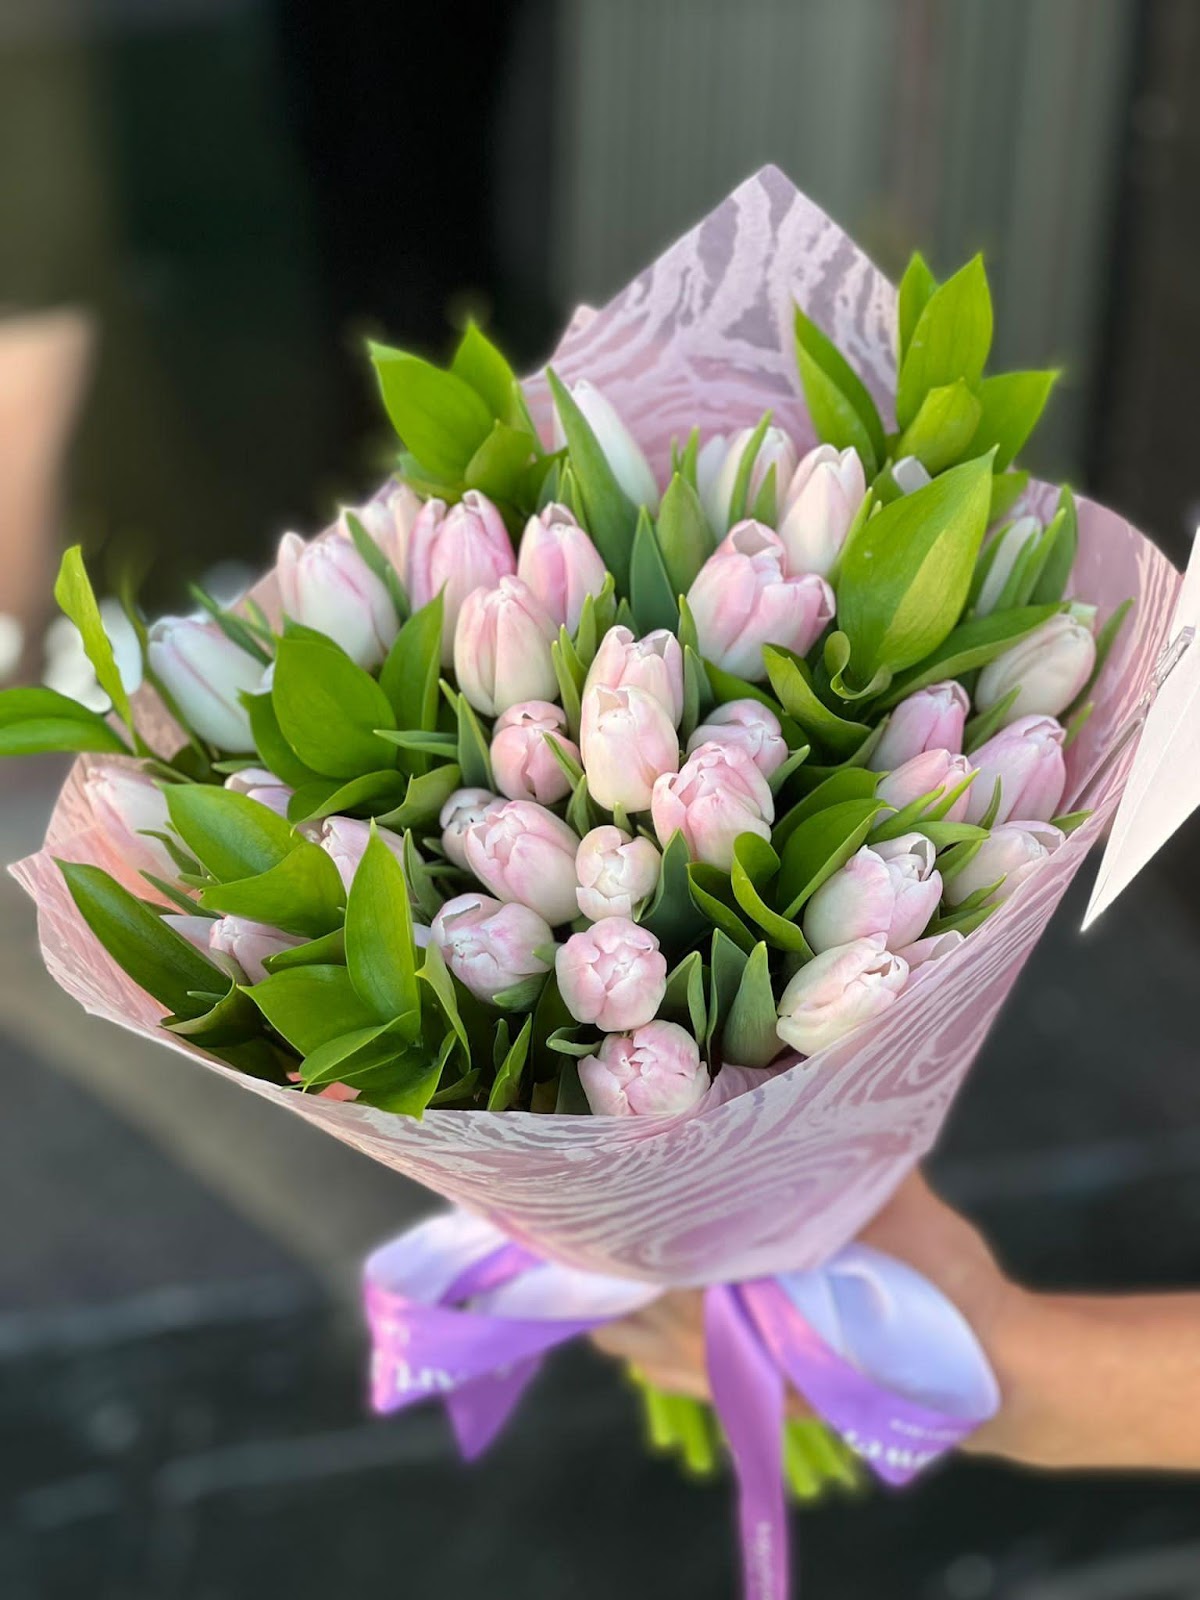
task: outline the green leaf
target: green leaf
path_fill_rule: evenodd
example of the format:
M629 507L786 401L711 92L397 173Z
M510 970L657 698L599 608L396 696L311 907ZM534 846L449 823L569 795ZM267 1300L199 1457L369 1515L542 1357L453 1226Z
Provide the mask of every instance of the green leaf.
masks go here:
M934 388L925 395L916 417L902 435L895 448L896 457L915 456L932 476L938 474L965 457L984 453L988 446L984 445L976 449L973 445L982 410L980 402L965 382L960 379L951 384Z
M897 424L902 430L910 427L930 390L963 380L971 388L979 383L991 346L993 327L992 304L982 257L977 255L929 296L914 327L899 374L896 401Z
M969 454L978 455L996 447L995 468L997 472L1007 469L1019 453L1038 422L1060 373L1056 370L1007 372L983 379L977 390L981 408L978 426L970 445Z
M641 636L659 627L674 633L679 621L676 591L668 574L658 542L653 520L644 506L639 513L630 561L629 598Z
M956 678L985 664L1056 613L1059 605L1030 606L971 619L952 630L928 659L891 684L877 710L890 709L921 688L949 678Z
M0 691L0 756L21 756L53 751L69 752L128 753L128 746L102 716L49 688L12 688Z
M1074 702L1067 712L1068 717L1085 704L1101 675L1134 601L1130 598L1121 603L1095 635L1095 658L1091 674Z
M752 474L773 415L768 411L762 417L753 430L740 454L730 496L727 527L734 526L748 515L747 502Z
M363 1102L394 1114L407 1115L420 1121L439 1086L444 1064L442 1056L431 1061L427 1050L420 1048L399 1053L378 1070L387 1086L364 1088L359 1096Z
M435 878L418 850L412 831L406 831L404 835L403 852L404 874L413 903L424 918L430 925L443 903L442 897L437 891Z
M1060 492L1056 510L1062 517L1055 540L1030 598L1034 605L1054 604L1062 600L1075 562L1078 545L1078 513L1074 496L1069 486L1064 485Z
M371 342L369 348L387 414L403 443L418 459L424 469L443 479L454 480L461 476L468 462L493 428L492 411L471 386L453 373L443 371L418 357Z
M492 416L515 427L523 427L532 432L519 381L504 355L484 334L474 321L469 321L451 363L451 372L472 387L484 402Z
M748 954L757 941L743 920L733 893L730 874L705 863L691 862L688 869L690 893L698 909L712 925Z
M991 506L989 513L989 524L993 525L1003 520L1026 492L1030 479L1030 474L1026 471L1008 471L995 473L992 482Z
M727 1018L740 984L747 962L747 953L730 939L719 928L713 930L710 961L710 974L708 1008L708 1023L705 1043L709 1048Z
M621 488L587 420L572 396L551 368L547 368L546 376L567 443L571 467L580 489L585 513L583 521L621 593L628 590L633 529L637 519L637 510Z
M489 746L473 709L462 693L456 693L453 700L457 730L457 764L462 775L463 786L495 790L490 763Z
M794 919L812 894L836 871L847 863L865 841L877 816L887 808L885 802L871 798L846 801L824 809L802 821L791 833L783 850L779 875L779 896L785 905L787 919Z
M818 813L850 801L873 799L882 774L876 773L856 765L845 765L834 769L799 802L778 821L773 831L772 842L775 849L782 854L789 839L799 825Z
M75 905L103 947L136 984L176 1016L186 1017L202 1014L210 1005L194 998L198 993L221 994L229 987L229 978L150 908L97 866L58 860L59 867Z
M487 1110L492 1111L505 1111L519 1100L522 1077L530 1046L533 1019L529 1017L525 1022L515 1041L507 1052L494 1080L489 1096Z
M188 583L189 594L210 617L224 635L246 653L258 660L265 667L272 658L246 621L222 606L198 583Z
M747 833L740 836L735 843L731 876L732 892L737 903L746 914L763 929L769 941L776 947L810 957L811 952L800 929L789 916L780 915L763 897L761 889L775 877L781 860L769 843L754 834Z
M372 1026L353 1029L319 1046L305 1057L301 1067L301 1077L306 1089L315 1090L335 1082L353 1083L375 1075L395 1057L400 1043L393 1023L378 1023Z
M239 880L264 873L282 861L299 843L289 823L266 806L248 796L211 785L177 784L165 786L163 791L173 827L200 863L219 881Z
M762 649L769 679L784 710L811 737L835 753L845 755L858 748L870 731L868 725L843 718L827 708L817 695L813 686L811 671L802 659L781 647L767 644Z
M686 744L712 702L710 689L703 662L698 654L689 643L683 646L684 670L684 703L680 726L680 743Z
M586 777L581 777L576 784L566 809L565 818L568 824L581 838L599 823L599 809L591 802Z
M386 589L399 619L406 618L409 610L408 598L399 574L376 541L371 536L356 513L347 509L342 514L355 549L367 567Z
M529 431L497 421L489 434L464 468L463 481L468 487L482 492L495 501L511 504L521 497L525 474L537 443Z
M132 711L84 564L79 546L72 546L64 553L54 588L54 600L79 631L85 653L94 670L100 686L108 696L117 715L128 725L132 726Z
M557 681L559 693L571 737L578 740L581 720L581 693L582 683L572 670L569 643L563 636L551 644L551 658Z
M296 790L321 780L321 776L299 760L280 730L270 692L259 695L246 695L241 698L250 719L252 735L262 765L278 777L283 784Z
M723 1031L722 1054L725 1059L752 1068L766 1066L783 1048L775 1027L778 1019L770 971L768 946L760 942L755 947L745 968Z
M345 945L344 928L340 926L335 930L298 946L285 949L265 959L264 966L271 973L314 964L327 965L345 964Z
M832 342L797 305L794 326L799 372L809 413L819 438L841 450L852 445L859 453L868 481L875 475L887 454L882 423L868 390Z
M704 1040L707 1030L707 1011L705 999L703 959L698 951L692 951L670 972L659 1015L686 1026L697 1041Z
M413 614L401 629L380 672L379 685L394 712L396 728L431 732L436 729L439 700L440 657L444 610L443 596L440 592L434 599ZM409 757L408 764L415 773L426 770L428 763L420 752Z
M353 878L346 907L346 960L350 978L359 999L384 1020L420 1012L420 999L416 975L417 963L409 899L402 866L383 840L373 833Z
M688 872L689 862L688 848L682 832L676 830L663 852L658 883L654 892L638 920L640 924L655 936L666 950L673 952L684 948L704 930L704 919L691 897Z
M394 729L397 723L389 700L378 683L333 642L288 634L279 642L272 691L273 706L281 732L299 760L324 777L350 778L394 764L394 749L377 736L376 729Z
M400 804L406 793L407 779L396 770L384 770L365 774L340 785L334 780L320 780L295 791L288 804L288 820L294 824L317 820L334 815L377 815L388 811Z
M898 297L898 365L902 365L921 314L937 286L937 281L920 252L913 252L899 286Z
M972 573L987 524L991 481L990 463L986 457L951 469L928 485L883 507L866 525L844 553L838 592L838 623L850 640L857 676L865 684L881 666L898 673L934 652L952 629L967 599Z
M1052 825L1059 828L1063 832L1068 835L1083 825L1093 814L1091 810L1079 810L1061 814L1052 819Z
M662 499L658 519L658 543L673 597L686 593L706 560L716 546L695 487L677 472L672 478Z
M379 1020L375 1012L358 997L345 966L313 964L276 972L246 990L272 1027L304 1057L343 1035L359 1029L375 1028Z
M403 802L393 809L379 814L376 819L379 824L398 832L431 824L436 820L443 806L450 796L463 782L459 768L455 763L438 767L427 773L413 776L409 779Z
M197 1015L168 1019L164 1024L169 1030L205 1050L227 1049L261 1037L263 1030L261 1015L244 990L232 984L226 993L209 1008Z
M293 851L263 873L207 887L201 891L200 902L204 910L243 917L312 939L330 933L340 925L346 896L336 867L327 852L311 842L297 839Z
M964 752L968 754L977 749L1004 726L1008 712L1020 693L1020 685L1017 685L987 711L980 714L968 721L964 730Z

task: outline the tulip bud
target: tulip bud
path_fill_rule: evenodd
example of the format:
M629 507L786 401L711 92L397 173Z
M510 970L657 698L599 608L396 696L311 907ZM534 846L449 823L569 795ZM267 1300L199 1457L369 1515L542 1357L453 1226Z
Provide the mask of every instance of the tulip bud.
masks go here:
M727 871L731 869L735 842L742 833L751 832L769 841L775 808L769 785L748 753L737 745L709 743L692 752L677 775L665 774L655 784L650 805L657 838L665 848L677 830L682 832L692 859L709 863Z
M517 901L537 911L552 927L572 919L577 913L575 860L580 840L573 830L553 813L530 801L509 801L492 810L467 830L464 846L468 867L492 894L504 902Z
M248 715L239 696L258 692L263 674L262 664L231 641L215 624L184 618L165 617L150 626L147 653L149 668L165 687L193 732L201 739L235 755L248 752L255 748Z
M829 584L817 574L784 577L784 547L775 533L758 522L744 521L735 526L717 551L707 559L686 597L696 624L701 654L715 665L743 679L756 682L766 676L762 645L772 643L805 655L834 615L835 599Z
M943 799L962 784L975 769L975 759L953 754L944 749L929 749L911 758L883 777L876 788L877 797L898 810L927 794L933 796L929 803L933 805L938 797ZM972 786L956 798L943 820L960 821L966 817Z
M956 681L946 681L919 691L903 700L891 714L884 731L869 760L871 771L891 772L916 756L932 750L943 750L957 755L962 749L964 727L970 704L966 691Z
M901 458L894 463L891 469L892 480L902 494L910 494L926 486L933 481L931 476L920 460L916 456L910 455Z
M977 776L967 796L967 821L981 823L991 804L997 779L1001 785L1001 796L994 823L1005 823L1011 818L1032 821L1047 821L1057 814L1066 784L1066 769L1063 748L1065 729L1051 716L1026 716L1006 727L974 751L970 759L977 769Z
M565 797L571 790L571 781L549 747L546 735L553 736L564 754L579 762L579 748L566 734L566 717L562 709L544 701L528 701L509 708L496 722L491 748L491 764L496 783L502 794L511 799L530 800L549 805Z
M270 926L237 916L225 916L210 924L208 940L210 953L232 959L251 983L260 982L268 976L265 961L278 953L302 944L304 940Z
M994 552L974 607L976 615L983 616L994 611L1012 571L1028 546L1041 535L1042 525L1036 517L1026 514L995 534L987 549Z
M393 479L376 498L360 506L344 510L339 519L339 526L345 537L349 538L348 515L355 515L398 574L406 590L408 583L408 558L412 530L423 503L407 484Z
M697 1041L683 1028L671 1022L654 1021L627 1035L608 1035L596 1053L580 1060L578 1070L581 1085L594 1115L672 1115L693 1108L709 1088L709 1078L702 1065Z
M833 445L823 444L810 451L800 462L786 490L783 515L778 530L786 551L785 567L788 574L816 573L826 577L835 565L866 492L864 470L856 449L850 446L839 453Z
M1005 823L994 828L967 865L949 879L945 886L945 898L951 906L960 904L972 894L998 884L985 903L997 903L1007 899L1032 873L1060 847L1066 837L1060 829L1042 821L1019 821Z
M779 1001L777 1033L784 1042L802 1055L812 1056L888 1008L904 988L909 972L904 958L886 950L884 936L877 935L826 950L796 972Z
M620 1032L642 1026L653 1019L666 991L667 964L655 935L622 917L609 917L572 936L556 951L555 968L560 994L572 1016L581 1023L592 1024L606 1032Z
M629 812L648 810L654 785L662 774L676 772L679 764L679 741L671 716L658 699L637 688L610 689L600 684L585 688L582 705L580 745L590 796L608 811L620 806Z
M432 498L424 504L414 524L409 542L408 593L414 611L429 603L439 593L443 595L442 666L449 666L453 658L456 627L466 599L477 589L493 590L503 577L513 575L516 563L511 540L501 514L483 494L469 490L458 504L448 511L444 501Z
M874 845L862 847L847 864L833 874L812 894L804 913L803 932L811 948L818 953L859 939L882 936L888 950L899 951L920 937L935 912L942 894L942 877L936 869L936 850L931 840L916 832Z
M442 807L438 822L442 830L441 843L446 857L463 871L469 870L465 850L465 841L468 830L488 814L500 808L504 802L490 791L480 788L463 788L453 792Z
M795 471L797 458L794 444L784 430L771 425L766 430L751 468L745 503L747 510L754 507L771 469L775 468L775 497L767 519L773 523L778 516L785 490ZM727 445L721 435L722 450L719 463L713 472L713 451L706 465L707 495L703 502L711 526L721 534L729 527L733 493L743 458L756 429L746 428L734 434Z
M460 611L454 641L454 664L460 690L475 709L492 717L522 702L531 700L554 701L559 691L550 648L559 630L526 584L514 577L503 577L496 588L477 588L467 597Z
M294 791L283 783L272 773L266 769L258 767L247 767L229 775L226 779L224 787L230 791L243 794L266 806L277 814L286 818L288 803Z
M691 755L702 745L711 743L738 746L748 754L765 778L769 778L786 760L789 753L779 720L769 708L752 699L740 699L717 706L709 713L706 721L696 728L688 742L687 755Z
M371 837L371 828L368 822L341 816L334 816L322 820L317 841L334 862L344 887L348 892ZM378 828L376 835L403 865L403 840L397 835L384 828Z
M158 876L174 881L179 871L170 853L160 840L148 835L172 832L165 796L158 784L139 768L112 763L93 768L87 775L84 788L94 818L101 830L122 840L123 852Z
M897 952L907 963L909 970L909 986L923 979L937 964L955 951L964 942L965 936L960 930L950 930L922 938Z
M589 535L578 525L569 508L553 502L527 522L518 551L517 576L526 583L556 624L565 625L569 634L575 635L587 595L600 595L607 576L604 562Z
M637 907L655 891L660 873L661 857L654 845L643 837L632 838L626 831L608 824L592 830L582 839L576 858L576 871L579 882L577 901L580 912L594 922L609 918L632 918Z
M497 994L525 980L549 972L554 946L553 934L543 918L527 906L517 903L504 903L474 891L446 902L434 917L430 935L452 973L477 997L490 1003Z
M369 567L349 539L336 535L307 543L295 533L287 533L280 542L276 572L283 615L330 637L360 666L373 669L382 663L398 631L399 619L387 588Z
M1015 688L1018 694L1005 715L1006 724L1033 713L1056 716L1068 706L1086 685L1095 664L1095 642L1088 625L1068 613L1057 613L981 669L975 692L975 705L980 712L988 711Z
M683 653L678 638L666 629L654 630L641 639L636 639L627 627L615 626L606 633L588 673L585 689L600 686L612 689L634 688L652 696L668 711L673 726L677 727L682 717L684 700Z
M569 386L571 395L588 424L620 487L635 506L646 506L652 513L658 508L659 490L649 463L612 404L600 390L586 379ZM555 447L560 448L567 442L557 412L555 418Z

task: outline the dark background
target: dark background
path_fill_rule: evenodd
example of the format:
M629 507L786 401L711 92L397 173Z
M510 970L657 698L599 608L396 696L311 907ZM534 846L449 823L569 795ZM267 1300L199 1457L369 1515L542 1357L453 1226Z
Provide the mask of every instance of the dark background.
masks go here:
M0 4L0 306L14 318L73 309L82 358L63 379L78 410L51 515L0 524L0 606L27 624L32 668L49 591L15 572L46 573L65 539L82 537L100 574L142 567L155 605L182 603L182 575L225 558L259 566L284 528L316 529L338 501L372 487L387 448L361 351L366 332L441 355L467 312L482 314L521 366L537 363L576 302L601 301L760 163L776 161L892 271L920 244L943 272L982 245L994 277L1003 363L1068 367L1034 464L1117 506L1182 561L1197 518L1195 375L1199 366L1200 7L1188 0L602 0L370 4L363 0L3 0ZM0 902L0 1594L7 1600L246 1600L259 1594L556 1597L731 1594L733 1539L726 1485L693 1488L639 1450L637 1414L617 1375L581 1350L562 1357L484 1466L461 1469L434 1414L369 1421L353 1281L361 1252L428 1202L402 1181L255 1100L76 1012L39 971L28 910L9 885ZM1200 1284L1200 1071L1190 1004L1200 947L1193 845L1176 840L1093 936L1077 938L1082 895L1065 908L975 1070L934 1165L943 1189L983 1225L1012 1270L1035 1284L1113 1288ZM908 1494L826 1504L796 1523L805 1593L837 1600L1194 1600L1200 1593L1200 1497L1195 1480L1048 1476L956 1463ZM37 843L57 774L25 766L0 772L0 841L7 859ZM21 441L0 419L0 482Z

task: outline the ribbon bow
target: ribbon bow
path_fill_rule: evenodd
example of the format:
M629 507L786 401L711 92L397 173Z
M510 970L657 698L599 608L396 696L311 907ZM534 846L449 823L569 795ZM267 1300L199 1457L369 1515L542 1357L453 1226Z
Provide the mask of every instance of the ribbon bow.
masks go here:
M972 1331L953 1305L913 1269L869 1247L851 1244L818 1270L708 1287L703 1294L706 1356L713 1403L728 1442L738 1486L745 1600L787 1600L788 1586L787 1528L781 1445L786 1382L793 1384L812 1408L886 1483L903 1485L995 1413L999 1399L995 1377ZM375 1410L387 1413L435 1396L446 1403L462 1453L473 1460L495 1439L548 1350L643 1307L664 1291L654 1285L561 1267L514 1243L490 1223L455 1210L417 1226L371 1255L365 1269L365 1306L373 1340L372 1399Z

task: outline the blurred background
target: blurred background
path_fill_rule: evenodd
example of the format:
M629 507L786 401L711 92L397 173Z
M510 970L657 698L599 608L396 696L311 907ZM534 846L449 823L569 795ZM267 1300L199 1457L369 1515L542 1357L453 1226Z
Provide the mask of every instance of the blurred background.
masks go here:
M134 569L154 610L185 606L184 573L261 566L283 529L314 530L376 483L388 448L361 348L368 333L442 356L466 314L481 315L522 367L543 359L574 304L602 301L760 163L776 162L894 273L918 244L941 274L984 247L996 290L1000 364L1067 367L1031 464L1117 506L1182 562L1200 511L1193 391L1199 357L1200 7L1189 0L468 0L454 6L309 0L0 0L0 678L41 675L50 581L63 543L82 539L99 580ZM40 971L29 908L0 884L0 1215L0 1593L8 1600L235 1600L265 1594L574 1597L731 1594L733 1541L727 1485L694 1488L640 1451L636 1408L618 1376L582 1350L557 1362L485 1465L461 1469L439 1416L369 1421L354 1282L361 1253L430 1203L406 1183L254 1099L78 1013ZM1095 935L1076 936L1087 884L1065 908L976 1068L934 1164L935 1177L1029 1282L1107 1288L1200 1285L1200 1067L1189 1005L1200 950L1195 835L1168 848ZM796 1520L805 1593L837 1600L1193 1600L1200 1595L1200 1498L1194 1481L1035 1475L972 1462L948 1467L910 1493L829 1502ZM0 771L0 847L7 860L37 845L60 770L24 763Z

